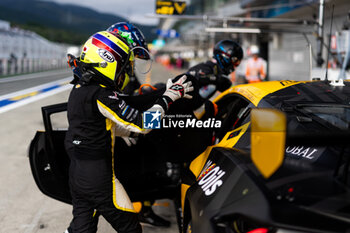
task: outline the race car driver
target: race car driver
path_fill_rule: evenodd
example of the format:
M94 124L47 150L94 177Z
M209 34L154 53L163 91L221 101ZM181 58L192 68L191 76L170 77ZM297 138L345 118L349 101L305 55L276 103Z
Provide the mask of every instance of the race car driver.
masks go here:
M203 63L198 64L188 70L188 73L196 77L199 82L200 89L199 92L201 99L197 101L199 106L214 95L217 90L222 92L229 88L232 84L230 80L226 76L233 72L240 63L243 57L243 50L239 44L231 40L223 40L214 45L213 56L214 59Z
M75 83L68 100L68 116L69 126L65 141L65 146L71 160L69 171L69 181L73 207L73 219L70 225L69 232L77 233L84 232L96 232L96 225L94 225L94 211L97 210L112 226L118 233L127 232L142 232L141 227L129 198L120 182L116 179L114 169L114 151L113 147L115 136L131 136L135 134L144 134L150 131L142 126L143 113L128 105L120 98L120 94L128 81L127 69L131 68L134 57L132 49L130 49L126 40L121 34L113 34L105 30L92 35L84 45L78 64L81 72L81 78ZM153 113L153 117L162 117L172 103L181 98L191 98L189 92L193 91L192 82L186 82L186 75L176 81L168 80L166 89L163 94L148 111Z

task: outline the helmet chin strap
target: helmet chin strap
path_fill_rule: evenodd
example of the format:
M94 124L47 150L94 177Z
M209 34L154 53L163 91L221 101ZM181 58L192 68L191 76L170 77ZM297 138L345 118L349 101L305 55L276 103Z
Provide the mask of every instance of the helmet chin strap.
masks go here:
M114 82L116 87L119 88L118 85L118 81L117 81L121 74L123 74L123 71L124 73L127 66L129 63L129 61L131 54L132 51L130 49L127 57L126 60L120 70L115 76L114 78Z

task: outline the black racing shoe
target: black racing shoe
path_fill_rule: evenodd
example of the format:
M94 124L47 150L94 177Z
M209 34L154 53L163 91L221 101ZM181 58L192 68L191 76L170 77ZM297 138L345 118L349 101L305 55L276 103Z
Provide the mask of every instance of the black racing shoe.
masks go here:
M143 207L141 211L139 212L138 217L139 221L142 223L146 223L154 226L165 227L170 227L170 221L166 220L159 216L154 213L151 207Z

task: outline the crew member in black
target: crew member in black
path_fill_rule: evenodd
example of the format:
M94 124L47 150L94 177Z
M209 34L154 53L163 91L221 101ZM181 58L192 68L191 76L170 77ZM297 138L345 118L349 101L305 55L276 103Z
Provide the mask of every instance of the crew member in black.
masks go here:
M229 40L223 40L214 45L213 58L215 59L202 63L198 64L195 66L190 68L187 73L193 76L198 80L200 88L199 93L201 98L197 101L198 107L213 96L217 90L222 92L229 88L232 84L230 80L226 76L233 72L240 63L243 57L243 51L240 45L233 41Z
M143 128L143 113L126 104L120 97L120 93L127 83L128 78L126 70L133 61L133 53L125 39L120 35L104 31L95 34L85 43L80 59L75 61L79 63L82 78L77 80L70 94L68 102L68 116L69 126L65 142L67 151L71 160L69 178L73 207L73 218L68 232L79 233L96 232L96 226L94 222L94 211L98 211L112 226L118 233L129 232L142 232L141 228L131 202L122 185L115 177L114 164L114 144L115 136L124 136L131 137L135 134L145 134L151 130ZM152 112L153 117L162 117L169 107L171 103L181 98L192 98L189 94L193 89L191 82L186 82L186 75L174 82L170 78L164 93L148 111Z

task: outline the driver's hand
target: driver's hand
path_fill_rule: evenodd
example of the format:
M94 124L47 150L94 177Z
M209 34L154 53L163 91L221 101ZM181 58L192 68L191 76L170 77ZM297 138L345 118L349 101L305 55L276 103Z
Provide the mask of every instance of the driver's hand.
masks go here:
M175 101L181 98L184 98L191 99L192 97L193 96L188 93L194 90L194 88L191 81L185 83L187 76L185 75L183 75L180 79L175 82L171 81L173 80L171 79L168 80L166 90L163 95L168 97L173 101Z
M129 147L130 147L137 144L137 138L129 137L121 137L127 145Z

